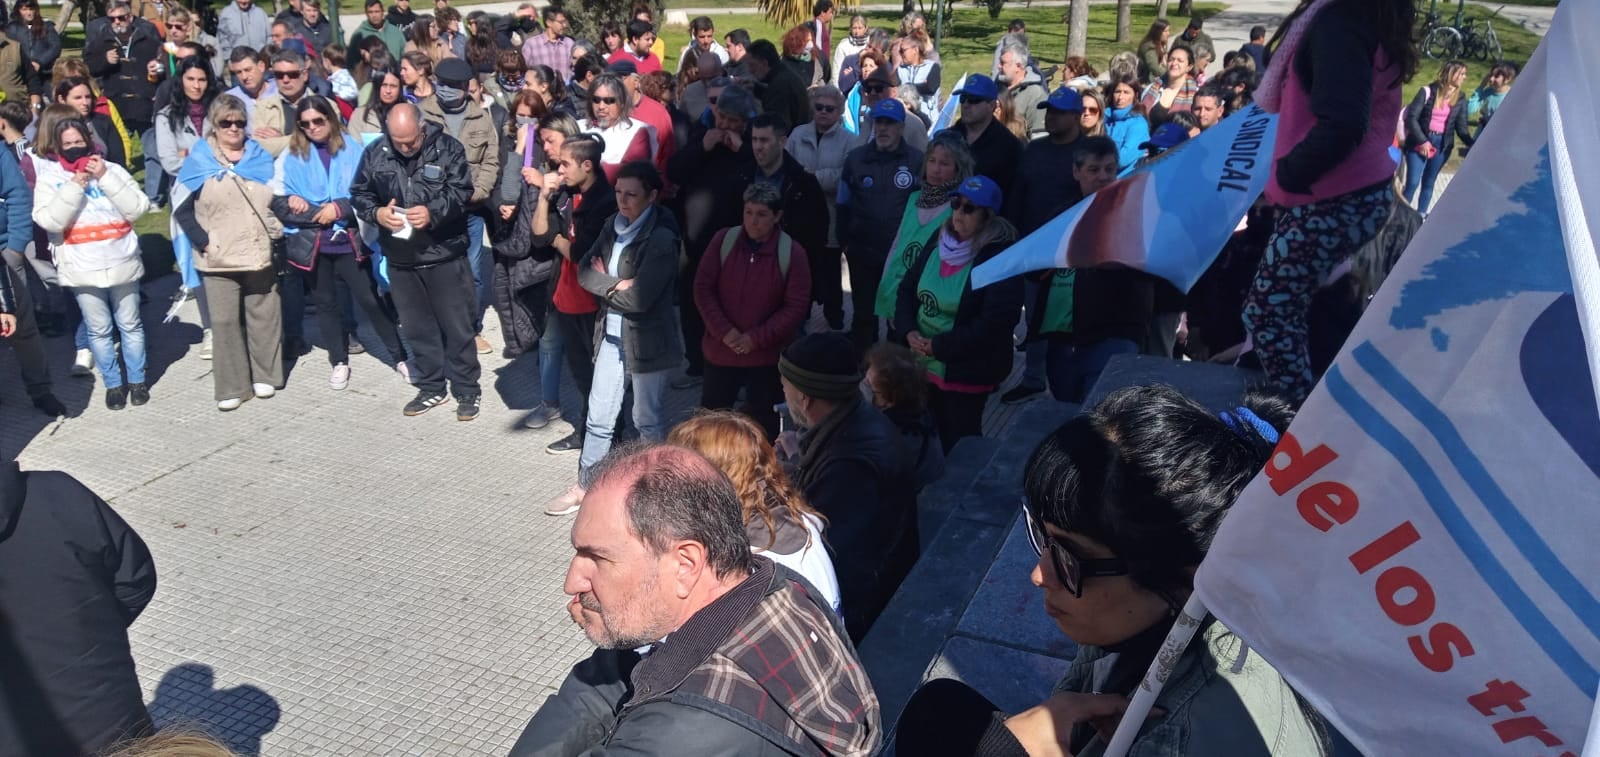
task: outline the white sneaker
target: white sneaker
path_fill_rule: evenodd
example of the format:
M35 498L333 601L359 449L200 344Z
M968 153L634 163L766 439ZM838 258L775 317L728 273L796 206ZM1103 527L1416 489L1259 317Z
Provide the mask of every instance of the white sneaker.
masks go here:
M351 370L348 364L341 364L333 366L329 382L331 389L338 391L346 389L349 385L351 374Z
M217 406L220 411L231 411L240 407L245 399L242 398L232 398L218 401Z
M74 376L92 376L94 363L92 354L89 349L80 349L76 351L75 360L70 372Z
M269 398L275 395L275 389L272 385L263 383L254 383L252 386L255 397L264 399Z
M199 359L208 361L213 359L213 337L212 330L208 328L203 330L203 337L198 352Z
M550 502L545 510L545 514L553 516L563 516L575 513L580 509L582 499L586 492L582 487L574 485L561 495Z

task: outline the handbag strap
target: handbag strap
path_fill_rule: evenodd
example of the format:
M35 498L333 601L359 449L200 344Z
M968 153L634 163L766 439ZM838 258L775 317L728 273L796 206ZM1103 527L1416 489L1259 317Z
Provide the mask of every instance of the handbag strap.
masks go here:
M272 236L270 231L270 227L265 223L264 219L261 215L255 208L248 194L243 187L239 177L235 174L230 172L230 177L243 198L246 200L246 205L255 216L270 240Z

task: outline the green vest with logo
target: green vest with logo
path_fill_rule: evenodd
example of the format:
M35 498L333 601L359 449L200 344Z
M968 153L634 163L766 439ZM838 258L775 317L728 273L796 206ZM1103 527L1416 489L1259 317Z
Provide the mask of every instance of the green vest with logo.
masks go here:
M972 267L970 262L952 275L941 276L942 265L936 251L930 255L917 286L918 315L917 320L918 332L929 338L951 331L954 327L958 311L969 280ZM946 377L946 363L930 356L925 355L922 359L928 371L941 379Z
M910 195L898 232L899 248L891 252L877 292L874 311L877 316L893 320L895 314L899 288L907 272L928 244L937 244L936 232L950 218L951 212L948 204L926 224L920 222L917 203L922 193L918 190Z
M1073 325L1073 312L1075 277L1076 269L1060 268L1055 270L1047 283L1044 313L1038 329L1039 334L1071 334Z

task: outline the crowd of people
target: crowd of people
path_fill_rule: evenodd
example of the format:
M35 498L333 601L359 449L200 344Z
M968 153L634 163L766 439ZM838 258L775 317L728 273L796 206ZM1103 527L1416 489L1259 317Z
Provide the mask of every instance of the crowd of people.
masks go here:
M0 46L0 185L5 266L0 268L0 333L11 343L36 408L62 415L42 339L73 335L76 377L98 375L109 410L150 403L140 285L146 274L133 222L167 204L182 300L196 299L219 411L284 390L286 364L312 351L304 326L310 304L334 392L381 365L415 386L406 417L452 403L461 422L480 415L485 314L499 318L503 357L537 367L541 402L519 421L536 430L561 420L564 375L578 390L572 433L548 443L550 454L577 453L577 483L546 506L549 516L575 515L569 611L599 647L530 723L514 754L575 754L604 742L649 754L693 752L870 754L880 740L877 704L854 651L920 555L916 500L963 438L980 435L990 399L1083 401L1112 357L1132 353L1258 365L1284 401L1257 399L1220 418L1166 389L1119 392L1045 441L1028 467L1026 511L1041 561L1032 574L1064 632L1084 646L1124 651L1109 692L1126 693L1159 645L1216 525L1341 342L1407 235L1390 232L1414 190L1425 212L1443 159L1498 107L1517 71L1502 64L1470 95L1453 61L1403 110L1398 89L1415 71L1410 2L1305 0L1269 44L1263 27L1208 76L1218 52L1197 16L1175 37L1164 19L1101 72L1080 56L1043 71L1019 22L996 45L993 69L964 77L952 126L936 129L945 75L920 13L885 31L856 15L836 39L833 0L816 0L812 19L771 42L697 18L671 72L650 6L576 40L562 6L525 4L506 17L367 0L364 22L347 36L318 0L295 0L275 17L249 0L231 0L210 35L178 5L153 18L119 0L88 26L83 58L60 57L59 35L29 0L17 6L19 49ZM1270 189L1192 292L1124 267L1045 270L974 289L970 273L1055 217L1256 101L1280 116ZM963 754L1014 754L1067 724L1075 745L1098 739L1087 721L1116 712L1118 697L1058 698L1008 721L971 690L933 687L901 721ZM1253 695L1226 706L1285 744L1322 743L1320 719L1309 707L1263 716L1276 701L1298 701L1267 664L1198 656L1184 669L1196 688L1248 684ZM674 427L665 409L668 391L699 389L700 414ZM1175 724L1158 738L1186 744L1204 736ZM125 626L148 599L118 595ZM1215 482L1169 477L1188 467L1218 471ZM1405 191L1397 195L1393 148L1404 154ZM357 339L357 308L382 347ZM1205 643L1225 647L1231 634L1212 622ZM0 525L24 500L0 497Z

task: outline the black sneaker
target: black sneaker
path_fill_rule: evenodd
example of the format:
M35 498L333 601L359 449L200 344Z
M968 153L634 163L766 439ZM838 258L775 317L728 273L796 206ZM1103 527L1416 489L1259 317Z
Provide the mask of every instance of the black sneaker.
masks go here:
M366 348L357 338L354 333L348 335L347 340L347 353L350 355L358 355L366 353Z
M403 414L408 417L420 415L435 407L448 401L448 396L441 393L433 394L426 391L420 391L417 396L404 407Z
M127 385L130 403L135 406L140 406L144 405L149 401L150 397L148 386L143 383L135 383Z
M472 395L463 397L457 399L457 421L469 421L473 420L478 416L480 407L480 395Z
M32 398L33 405L39 410L50 417L59 417L67 415L67 409L53 394L48 392Z
M108 388L105 392L105 403L108 409L115 411L124 409L127 404L128 391L126 387L121 386L113 388Z
M546 446L546 450L548 454L557 455L581 451L583 444L582 434L576 431Z
M1001 396L1001 401L1006 404L1011 404L1023 402L1045 391L1044 387L1032 386L1021 384L1006 392Z

